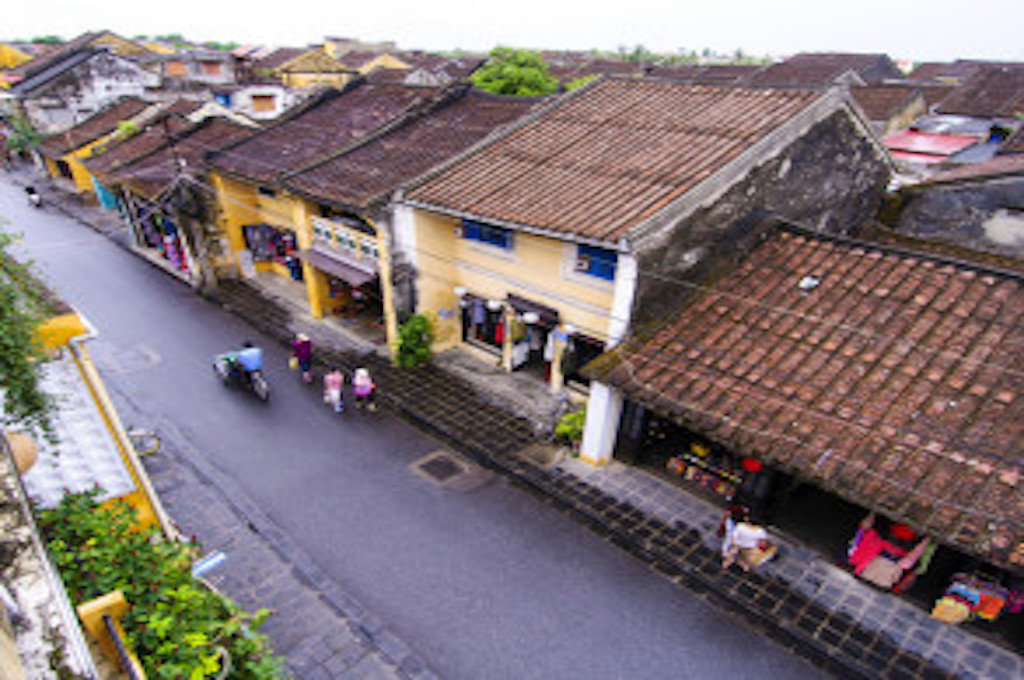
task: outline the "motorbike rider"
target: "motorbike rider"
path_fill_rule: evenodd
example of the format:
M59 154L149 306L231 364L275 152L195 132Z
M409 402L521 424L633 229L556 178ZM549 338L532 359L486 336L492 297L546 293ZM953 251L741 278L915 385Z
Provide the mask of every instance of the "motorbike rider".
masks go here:
M262 371L263 361L263 352L261 348L254 346L251 342L247 341L243 343L243 348L235 355L235 362L237 366L242 372L246 382L251 382L252 375Z
M41 197L37 191L33 186L30 185L25 187L25 190L29 203L35 207L39 207L41 204Z

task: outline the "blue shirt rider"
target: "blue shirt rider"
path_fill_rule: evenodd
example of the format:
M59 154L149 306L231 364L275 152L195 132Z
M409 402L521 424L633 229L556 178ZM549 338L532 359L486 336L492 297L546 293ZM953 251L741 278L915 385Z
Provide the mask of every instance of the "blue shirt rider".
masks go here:
M245 342L242 350L237 353L236 359L240 367L250 374L262 370L263 358L263 351L259 348L254 346L249 342Z

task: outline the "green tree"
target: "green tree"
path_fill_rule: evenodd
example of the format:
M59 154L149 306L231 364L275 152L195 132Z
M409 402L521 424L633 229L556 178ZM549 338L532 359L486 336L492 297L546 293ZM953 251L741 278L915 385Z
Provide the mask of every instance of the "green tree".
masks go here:
M590 83L600 77L597 73L590 75L575 79L567 83L565 87L566 91L572 91Z
M38 291L37 284L28 267L6 253L14 238L0 230L0 392L3 404L2 421L6 424L16 423L39 428L48 435L52 433L50 417L53 407L53 398L41 389L41 366L46 357L36 331L40 323L47 315L45 303Z
M548 65L538 52L499 46L492 50L488 61L469 78L476 87L492 93L516 96L539 96L554 93L558 88L558 81L549 74Z
M5 145L8 150L21 154L26 154L38 147L42 140L42 136L36 131L26 116L14 116L10 122L11 132L7 138Z
M431 354L431 348L434 338L432 323L426 315L418 313L412 315L399 329L399 341L397 357L397 363L402 368L413 368L429 361Z
M34 44L44 44L59 45L65 41L58 36L54 35L47 35L43 36L36 36L29 41Z

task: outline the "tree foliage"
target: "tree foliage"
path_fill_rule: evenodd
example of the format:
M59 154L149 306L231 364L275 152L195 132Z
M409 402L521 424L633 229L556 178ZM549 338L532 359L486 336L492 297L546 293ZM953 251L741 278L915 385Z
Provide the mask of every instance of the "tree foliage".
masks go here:
M431 358L431 348L434 338L434 333L431 321L426 315L417 313L412 315L399 329L399 342L397 356L397 363L402 368L412 368L426 363Z
M23 116L13 116L10 121L10 133L6 140L5 145L8 150L21 154L30 152L39 146L42 140L42 136L37 132L27 117Z
M9 234L0 231L0 391L3 403L2 419L5 424L16 423L30 427L38 427L48 434L52 432L49 416L53 407L53 398L41 389L41 366L46 357L36 331L40 322L46 318L45 306L38 297L31 292L32 277L28 267L9 256L7 250L13 239Z
M480 89L497 94L517 96L539 96L554 93L559 89L557 79L550 75L548 65L538 52L499 46L491 51L489 60L471 76L471 82Z

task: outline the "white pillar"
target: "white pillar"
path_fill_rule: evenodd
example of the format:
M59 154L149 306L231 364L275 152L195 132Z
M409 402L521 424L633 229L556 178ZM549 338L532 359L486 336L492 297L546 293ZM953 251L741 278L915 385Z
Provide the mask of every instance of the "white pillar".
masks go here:
M587 406L587 412L579 459L596 466L606 465L612 458L623 407L623 401L620 392L600 382L593 381L590 386L590 393Z
M620 342L628 331L631 320L631 313L637 285L637 264L636 259L633 255L623 252L619 252L617 257L612 309L608 327L608 341L606 345L606 350L614 347Z

